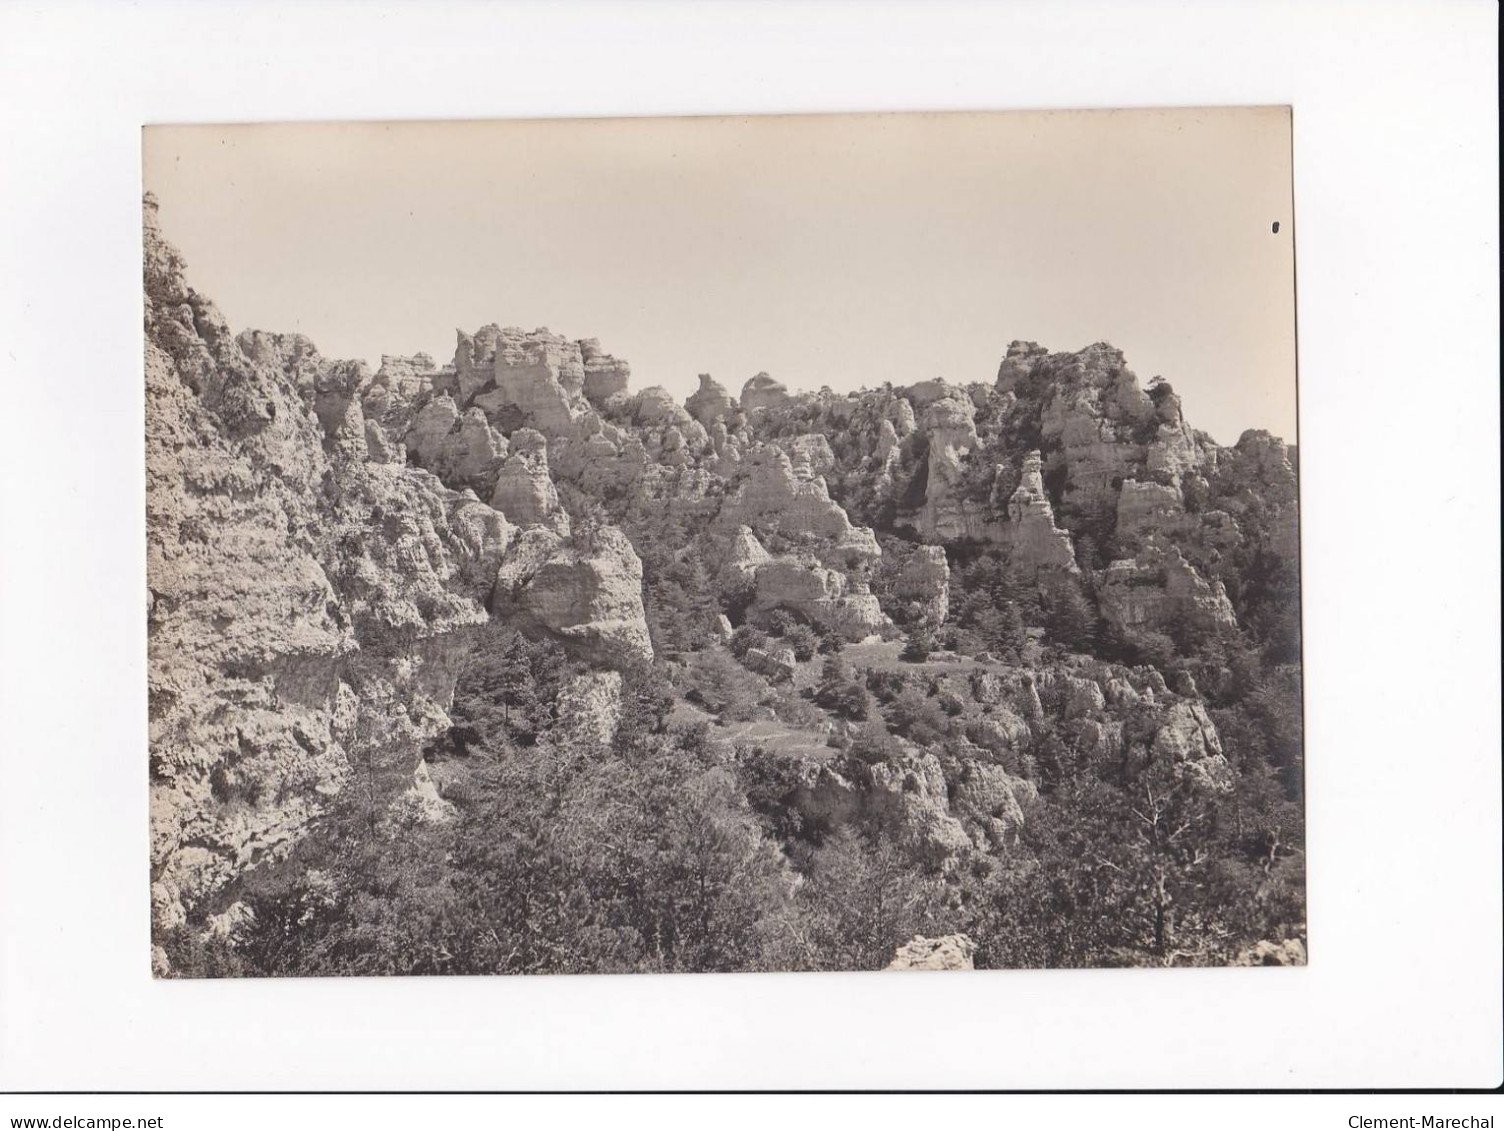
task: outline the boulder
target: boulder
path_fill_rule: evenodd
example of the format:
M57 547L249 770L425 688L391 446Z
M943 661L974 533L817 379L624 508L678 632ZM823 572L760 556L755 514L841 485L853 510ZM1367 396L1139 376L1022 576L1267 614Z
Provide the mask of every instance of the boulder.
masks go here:
M1307 964L1307 951L1303 940L1292 938L1281 940L1262 940L1243 951L1233 960L1232 965L1239 966L1303 966Z
M382 355L380 367L374 377L373 384L388 389L402 400L413 401L434 389L435 381L439 374L432 357L424 352L409 356Z

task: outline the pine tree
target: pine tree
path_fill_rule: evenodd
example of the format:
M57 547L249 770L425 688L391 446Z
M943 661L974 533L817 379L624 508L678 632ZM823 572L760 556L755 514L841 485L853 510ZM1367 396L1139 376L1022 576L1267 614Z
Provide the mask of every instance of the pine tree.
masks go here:
M1053 638L1059 643L1075 651L1086 652L1092 651L1096 637L1097 618L1096 611L1081 591L1078 583L1071 578L1055 582L1051 589L1049 615L1047 625Z
M899 656L901 660L913 663L924 663L935 647L934 637L927 626L921 624L912 629L908 635L907 641Z

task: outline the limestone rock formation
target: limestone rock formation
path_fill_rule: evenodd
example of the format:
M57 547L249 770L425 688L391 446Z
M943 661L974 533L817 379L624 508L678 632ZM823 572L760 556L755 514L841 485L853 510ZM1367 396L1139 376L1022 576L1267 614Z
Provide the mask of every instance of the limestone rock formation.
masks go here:
M1180 620L1199 628L1211 629L1236 625L1236 616L1222 582L1207 582L1185 558L1177 546L1172 546L1167 552L1153 546L1135 558L1115 561L1103 572L1099 587L1099 599L1102 615L1110 622L1127 630L1143 628L1161 631Z
M497 476L491 498L491 506L517 525L526 526L560 520L567 526L567 516L561 512L558 494L549 470L546 438L540 433L528 427L513 433L511 454Z
M401 836L414 825L441 825L453 822L459 816L455 806L441 796L426 763L420 762L413 776L412 784L397 797L388 809L378 827L386 836Z
M765 372L761 372L748 380L741 391L740 406L742 411L750 415L756 411L780 407L788 401L789 395L784 385L772 378Z
M420 469L368 460L360 418L365 367L327 362L304 338L272 335L232 336L217 310L185 282L183 260L161 235L152 199L144 207L147 420L148 690L151 774L153 920L160 932L199 917L213 895L246 869L286 853L357 771L369 785L368 803L384 808L417 780L423 745L445 729L457 663L468 647L463 630L484 620L485 565L494 570L509 533L499 515L489 524L472 514L479 503Z
M749 526L741 525L729 543L720 576L720 584L724 592L735 594L745 593L755 585L756 573L761 566L771 561L772 557L763 546Z
M584 395L585 363L580 345L542 328L527 333L515 327L500 328L493 324L482 328L472 336L459 331L455 360L461 398L482 408L501 431L508 433L520 425L529 425L546 436L575 435L580 418L590 409Z
M789 800L805 821L817 827L835 828L865 824L882 829L939 871L972 851L973 843L961 821L950 810L945 775L937 756L926 751L908 750L897 760L868 764L850 758L838 764L804 764L801 779Z
M642 390L634 400L633 414L635 423L648 427L687 426L693 419L687 410L675 402L667 390L660 386L652 386Z
M870 460L874 488L880 495L891 491L894 481L894 476L901 459L899 436L891 419L883 418L879 424L876 448Z
M1025 458L1018 486L1009 500L1006 540L1012 548L1015 562L1026 569L1060 569L1075 572L1077 568L1069 534L1055 525L1053 511L1043 485L1041 457L1039 451L1031 451Z
M818 835L857 826L886 836L930 879L975 874L1030 847L1020 832L1053 801L1034 786L1044 772L1095 773L1105 784L1164 774L1196 796L1229 791L1244 752L1222 742L1210 710L1236 678L1211 649L1188 658L1182 642L1238 630L1238 616L1298 567L1297 451L1263 432L1223 449L1187 425L1179 397L1160 380L1142 389L1119 352L1102 342L1068 354L1013 342L992 385L957 386L941 379L850 393L793 393L761 373L734 398L707 374L682 406L658 385L631 392L629 366L592 340L491 325L458 337L453 364L387 355L378 370L326 358L302 335L231 330L189 285L148 204L145 269L153 920L157 933L230 944L248 928L232 887L248 869L284 857L353 782L383 837L454 818L446 745L455 684L487 622L561 644L551 740L608 759L637 669L664 643L656 673L680 696L699 663L754 686L741 710L777 764L768 786L793 823ZM970 968L974 947L963 935L902 946L890 969ZM901 623L943 630L930 662L903 655L873 585ZM1117 630L1100 655L1157 658L1135 667L1090 656L1098 615ZM1295 960L1286 943L1269 940L1249 961ZM698 725L729 744L731 713ZM769 636L743 652L732 624ZM813 638L824 655L796 661Z
M847 576L837 570L823 567L816 558L806 555L783 555L758 566L755 571L755 609L785 608L795 611L852 641L859 641L883 628L888 622L875 596L869 592L848 592Z
M807 481L824 477L836 470L836 459L828 441L823 434L802 434L779 444L788 456L796 479Z
M1198 466L1201 456L1199 444L1178 420L1178 400L1166 408L1166 419L1161 419L1154 401L1141 387L1119 351L1102 342L1070 354L1048 354L1033 343L1014 342L1000 366L996 391L1039 406L1039 432L1050 452L1050 465L1063 468L1065 505L1073 514L1088 515L1114 505L1117 486L1128 477L1148 478L1149 446L1159 444L1158 465L1167 472Z
M724 423L737 410L738 404L728 393L725 388L712 378L710 374L699 374L699 388L685 401L685 407L691 416L705 427L710 428L718 421Z
M406 400L411 401L433 389L439 376L439 371L432 357L426 353L420 352L410 356L383 355L375 380L376 384L389 388L392 392Z
M963 933L933 938L918 936L898 949L892 962L886 968L886 972L974 970L975 943Z
M1307 952L1305 944L1299 939L1291 938L1282 940L1262 940L1246 950L1235 959L1233 964L1240 966L1303 966L1307 964Z
M608 665L634 658L652 660L653 652L642 603L642 564L625 535L614 527L591 528L583 525L567 538L542 525L526 529L508 553L497 575L491 610L495 616L525 629L554 637L581 657Z
M1169 706L1149 745L1147 756L1165 763L1207 789L1224 793L1230 785L1231 773L1224 755L1220 737L1204 707L1199 702L1178 702Z
M956 782L951 798L951 810L958 814L964 823L976 826L979 847L985 850L990 846L1005 847L1015 840L1025 821L1024 804L1037 797L1037 790L1032 784L1009 773L999 766L980 759L965 764Z
M1027 750L1033 738L1029 725L1018 713L1006 706L998 706L992 708L966 732L970 741L996 755L1016 754Z
M1116 528L1119 549L1136 549L1151 541L1162 541L1173 537L1185 529L1185 512L1181 492L1173 486L1152 481L1142 482L1131 478L1123 482L1118 501Z
M451 396L440 395L429 401L416 415L405 439L409 455L413 462L432 471L447 483L471 487L480 494L490 495L508 451L507 439L493 429L482 411L472 407L461 414Z
M773 683L785 683L793 679L797 671L797 660L791 648L781 648L770 650L757 647L748 648L743 658L744 665L750 670L764 676Z
M1263 541L1269 551L1291 563L1299 559L1298 490L1294 448L1263 430L1250 430L1241 435L1236 445L1219 459L1217 481L1224 494L1220 504L1234 515L1249 514L1260 519L1259 525L1268 529Z
M599 407L626 391L630 380L630 367L626 360L616 358L602 351L599 339L582 339L577 344L581 353L583 373L582 380L582 392L590 403Z
M800 480L795 474L791 459L780 447L768 445L748 460L750 472L723 505L716 523L721 528L734 530L744 525L760 532L773 532L787 538L810 539L820 542L827 557L855 564L880 557L881 552L871 529L855 527L840 505L831 500L824 478Z
M918 522L919 533L925 538L949 541L967 536L969 527L965 504L958 491L958 482L962 476L963 459L978 443L973 404L963 390L950 388L939 381L939 388L924 407L921 427L928 443L926 491Z

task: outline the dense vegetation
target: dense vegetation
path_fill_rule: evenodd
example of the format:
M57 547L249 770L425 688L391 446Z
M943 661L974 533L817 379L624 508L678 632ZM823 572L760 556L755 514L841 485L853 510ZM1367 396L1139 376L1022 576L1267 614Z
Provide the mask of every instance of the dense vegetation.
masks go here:
M558 648L493 624L482 631L458 685L449 733L425 754L455 815L440 824L395 807L377 817L354 789L285 862L253 871L230 893L248 911L225 933L177 932L168 942L174 966L186 974L380 974L879 969L915 934L968 933L980 967L1227 963L1255 941L1303 934L1303 843L1297 607L1283 578L1262 576L1254 560L1240 578L1253 610L1246 629L1125 643L1097 619L1083 581L1025 582L993 551L953 555L951 615L939 631L914 623L892 663L860 667L801 619L782 615L744 624L725 648L703 626L714 616L702 565L691 555L649 569L644 589L660 662L625 669L622 720L609 746L565 738L560 729L560 689L581 669ZM990 759L1037 790L1009 841L941 865L878 819L839 824L805 818L795 803L803 758L767 738L736 739L709 721L769 720L768 725L825 737L830 765L854 781L919 749L937 755L953 797L976 771L981 676L963 676L957 654L988 653L1003 664L1041 666L1082 650L1159 668L1170 682L1189 681L1209 705L1234 775L1227 793L1200 791L1163 767L1095 761L1083 753L1048 700L1025 752L997 751ZM736 659L753 646L790 645L811 673L798 690L753 672Z

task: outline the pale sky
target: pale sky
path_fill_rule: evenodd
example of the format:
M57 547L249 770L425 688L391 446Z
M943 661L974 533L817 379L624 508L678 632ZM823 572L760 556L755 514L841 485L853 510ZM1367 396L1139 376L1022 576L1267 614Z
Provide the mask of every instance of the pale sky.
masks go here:
M217 303L233 328L304 332L327 357L368 359L427 351L441 364L453 358L456 331L494 322L593 338L632 365L634 389L661 383L682 400L709 371L735 395L747 378L764 369L793 389L849 388L932 379L992 382L1009 340L1025 338L1060 352L1105 339L1121 349L1142 381L1161 374L1181 393L1188 422L1227 444L1255 426L1295 441L1295 369L1290 116L1286 108L1198 110L159 127L144 130L144 185L159 198L162 229L187 257L190 282Z

